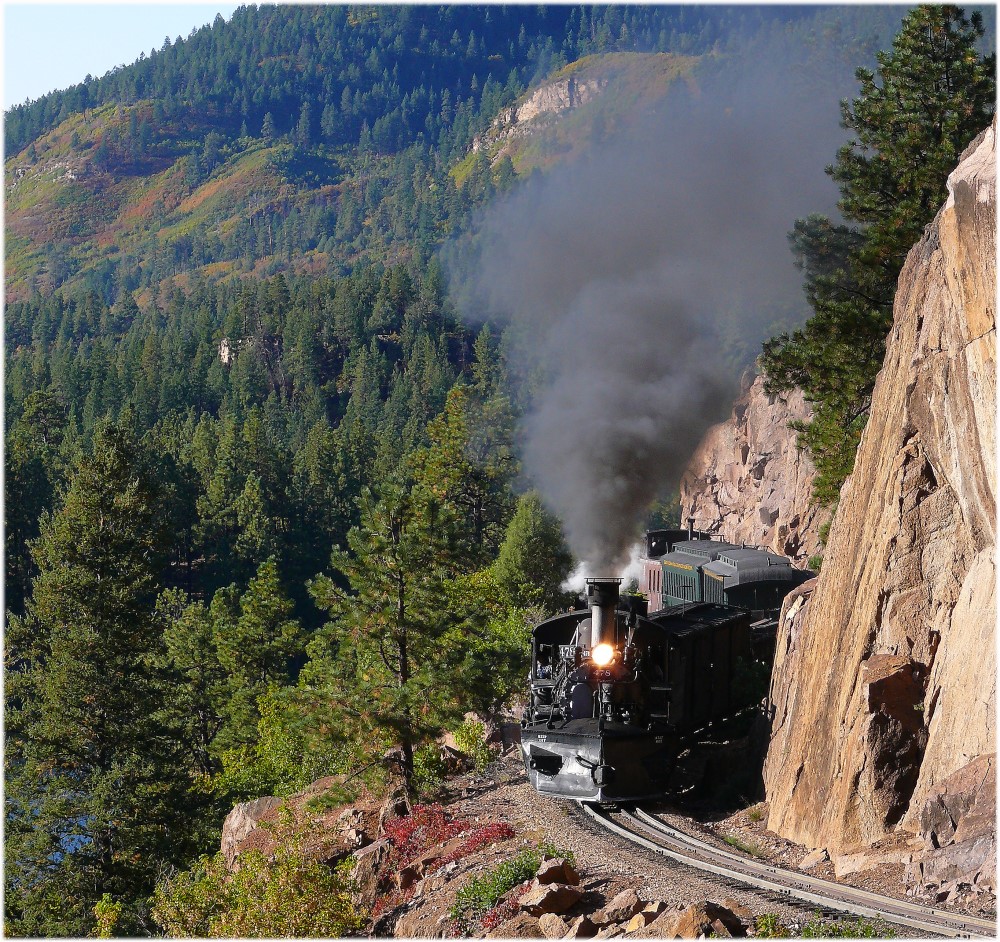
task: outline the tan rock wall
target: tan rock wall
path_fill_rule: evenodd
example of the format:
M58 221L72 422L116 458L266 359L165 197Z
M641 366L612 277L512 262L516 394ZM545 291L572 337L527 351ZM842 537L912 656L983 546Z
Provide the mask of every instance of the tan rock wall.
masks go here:
M799 389L783 395L768 395L764 390L762 377L757 377L736 403L730 419L711 428L703 438L680 484L680 501L683 523L694 516L696 528L717 534L731 542L757 545L790 557L803 568L810 557L820 551L819 529L829 518L829 511L811 506L811 493L815 470L807 454L799 450L789 422L810 419L811 411Z
M819 577L804 603L789 599L781 624L772 694L776 709L764 775L771 829L800 842L836 852L858 844L872 844L897 825L919 832L921 812L946 778L995 748L995 414L995 142L992 128L970 148L949 180L951 198L909 256L901 275L886 356L853 473L843 489ZM915 725L904 702L916 683L924 693L914 705ZM889 669L897 675L890 688L870 681Z

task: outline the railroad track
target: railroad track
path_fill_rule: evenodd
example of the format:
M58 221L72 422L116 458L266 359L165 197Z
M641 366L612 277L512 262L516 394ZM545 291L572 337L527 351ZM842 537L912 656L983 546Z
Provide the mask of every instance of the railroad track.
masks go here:
M823 910L842 912L881 920L921 932L954 937L997 937L997 923L986 919L950 913L885 896L842 884L837 884L798 872L782 869L729 852L676 829L641 809L622 808L616 811L584 804L583 811L603 828L635 844L684 864L782 897L806 901Z

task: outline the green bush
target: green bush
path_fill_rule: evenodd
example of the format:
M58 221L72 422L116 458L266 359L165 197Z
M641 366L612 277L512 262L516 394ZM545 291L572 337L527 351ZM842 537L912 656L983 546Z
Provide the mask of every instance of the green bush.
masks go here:
M768 913L760 915L756 918L754 930L754 936L764 938L789 938L792 934L788 927L780 922L777 915L772 913Z
M454 737L457 748L472 760L476 769L483 769L494 757L494 751L486 741L485 728L483 723L475 720L466 720L460 728L454 731Z
M459 890L450 914L462 934L470 934L474 927L473 922L495 907L505 894L520 884L533 878L544 858L565 858L571 863L575 863L575 855L571 852L560 849L549 843L543 843L537 848L525 848L512 858L502 862L481 876L475 878Z
M531 879L537 871L542 859L542 853L538 850L526 848L510 859L502 862L481 876L475 878L459 890L450 914L465 935L471 930L471 922L493 908L506 893L521 883Z
M191 870L179 873L156 887L152 916L167 935L175 937L287 937L292 936L341 937L359 929L364 917L355 910L351 898L350 864L342 864L334 869L304 855L303 846L307 835L295 830L291 813L286 811L274 829L277 846L271 861L257 850L241 854L239 870L230 873L221 854L202 858Z
M414 771L413 781L416 792L422 798L426 800L440 796L443 788L446 769L438 744L433 742L415 749L413 761Z
M746 842L734 836L727 835L723 837L723 841L727 844L744 853L757 858L763 859L767 856L763 849L759 846L750 842Z

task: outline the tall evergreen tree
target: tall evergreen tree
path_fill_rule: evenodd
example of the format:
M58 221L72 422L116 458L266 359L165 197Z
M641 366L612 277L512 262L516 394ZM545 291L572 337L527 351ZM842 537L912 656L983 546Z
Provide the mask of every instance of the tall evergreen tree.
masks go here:
M141 931L143 900L150 896L160 867L181 861L185 852L186 784L177 738L166 722L163 707L168 691L156 664L160 638L152 615L164 545L157 483L130 432L120 424L99 428L91 451L76 468L61 509L46 518L32 552L39 570L24 619L13 619L7 643L7 711L8 753L6 859L8 929L20 935L87 935L93 924L93 908L106 892L124 907L123 932Z
M218 660L228 675L228 701L224 708L226 724L220 735L221 747L246 746L255 739L259 713L257 701L272 686L286 685L290 680L294 658L301 654L303 641L300 626L292 617L292 605L282 587L275 558L262 562L243 596L238 596L236 586L232 585L216 593L210 608Z
M330 621L309 645L310 662L303 671L304 684L313 691L309 705L316 724L339 733L346 745L360 746L373 762L390 747L397 750L399 771L412 789L414 778L414 754L417 747L432 738L464 712L460 652L441 642L451 623L448 606L442 604L446 585L456 572L446 533L426 512L430 503L387 486L379 499L367 491L361 499L361 523L348 534L349 552L336 548L331 558L334 576L318 576L310 587L318 605L330 614Z
M537 492L531 491L519 499L516 511L507 528L505 538L493 567L495 577L500 587L514 603L523 607L533 604L540 605L552 613L564 601L566 594L561 587L572 570L573 559L564 538L559 521L545 509Z

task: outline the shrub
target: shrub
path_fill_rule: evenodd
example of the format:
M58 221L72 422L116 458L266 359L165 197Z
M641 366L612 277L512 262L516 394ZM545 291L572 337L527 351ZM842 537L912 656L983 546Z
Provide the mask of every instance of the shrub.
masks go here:
M470 833L469 838L451 853L440 860L438 864L439 868L464 857L496 842L512 838L515 833L513 828L505 822L496 822L478 827Z
M766 855L765 851L759 846L750 842L746 842L736 837L729 835L723 837L724 842L738 850L751 856L763 859Z
M542 859L541 851L526 847L514 857L501 863L481 876L474 878L459 890L450 914L463 934L470 934L473 928L472 923L497 905L501 898L519 884L531 879L537 871Z
M392 848L389 859L389 866L396 869L404 867L429 848L439 845L472 829L473 823L465 819L452 818L440 804L419 804L414 806L410 815L391 819L385 825L385 835L390 842Z
M416 791L422 797L431 798L439 795L443 788L446 770L440 751L436 743L431 743L415 749L413 761L414 769L413 784Z
M772 913L767 913L757 917L755 922L754 933L755 937L770 938L789 938L792 934L788 927L780 922L777 915Z
M515 832L511 826L501 821L476 827L468 820L451 818L440 805L416 805L411 815L390 820L384 828L392 849L385 870L389 873L397 872L426 851L464 833L469 836L457 848L437 862L436 869L458 860L498 841L512 838ZM413 891L412 887L403 892L393 889L379 896L373 915L377 916L405 901Z
M101 900L94 906L95 924L92 935L97 938L112 938L116 935L116 931L123 912L123 905L121 901L115 902L109 893L104 893Z
M491 762L494 757L494 751L485 740L485 728L483 723L475 720L467 720L454 734L456 746L460 751L471 758L476 769L482 769Z
M350 863L333 868L305 856L303 848L307 834L294 831L292 814L286 811L275 830L277 845L272 861L256 850L242 854L238 871L230 873L221 854L202 858L191 870L182 872L157 887L152 911L154 920L172 937L271 937L308 936L340 937L357 930L363 923L363 915L355 910L351 898Z

